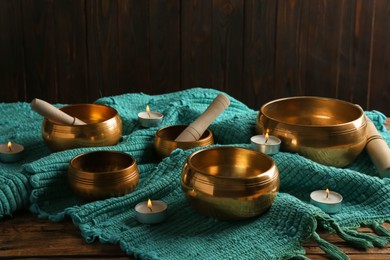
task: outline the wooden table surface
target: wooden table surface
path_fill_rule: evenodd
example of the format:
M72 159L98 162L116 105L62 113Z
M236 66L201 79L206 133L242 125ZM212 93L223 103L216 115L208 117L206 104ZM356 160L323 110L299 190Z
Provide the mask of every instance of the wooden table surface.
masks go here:
M135 259L125 255L118 245L108 244L103 244L96 241L90 245L84 242L78 229L68 218L60 222L54 222L39 219L33 214L24 210L23 212L16 212L13 217L6 217L0 221L0 258L19 259L80 259ZM373 260L390 259L390 243L384 248L371 248L367 250L360 250L350 247L340 238L333 234L321 234L322 237L340 248L353 259L365 260L369 259ZM327 259L326 255L318 246L316 242L312 241L308 241L304 246L307 253L306 256L312 259ZM361 232L371 233L370 228L360 228ZM390 224L386 223L383 225L390 230Z

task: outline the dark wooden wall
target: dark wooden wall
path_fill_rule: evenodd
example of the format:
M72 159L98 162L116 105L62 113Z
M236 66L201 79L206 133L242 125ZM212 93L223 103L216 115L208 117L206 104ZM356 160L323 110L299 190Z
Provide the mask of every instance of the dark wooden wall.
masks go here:
M338 98L359 104L365 109L377 109L390 116L390 1L386 0L183 0L116 0L0 0L0 102L27 101L39 97L53 103L72 103L91 102L102 96L133 92L157 94L195 87L205 87L223 90L256 110L267 101L282 97L298 95L313 95Z

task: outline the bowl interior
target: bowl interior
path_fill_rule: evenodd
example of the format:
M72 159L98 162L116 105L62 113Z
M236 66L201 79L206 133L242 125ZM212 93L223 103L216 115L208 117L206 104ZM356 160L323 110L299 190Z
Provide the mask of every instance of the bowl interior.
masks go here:
M157 137L161 138L162 139L170 141L174 141L180 134L181 132L185 130L188 125L171 125L173 126L168 126L161 129L156 132ZM199 140L203 139L209 136L210 134L210 132L209 131L205 131Z
M335 99L322 98L316 97L296 97L292 98L288 98L272 101L262 106L261 111L262 114L271 119L279 122L293 125L312 126L332 126L349 123L357 119L362 116L362 110L357 106L347 102Z
M274 164L272 159L260 153L248 149L233 147L221 147L217 148L207 149L193 153L188 160L190 167L204 174L221 178L254 178L268 171Z
M108 106L101 105L95 104L74 104L76 105L71 105L65 106L59 109L71 116L76 117L89 124L91 124L105 121L110 119L116 116L118 112L114 109Z
M91 152L80 155L71 160L71 166L79 171L95 173L101 173L114 172L126 169L132 166L135 162L133 157L125 153L113 151L97 151L95 152Z

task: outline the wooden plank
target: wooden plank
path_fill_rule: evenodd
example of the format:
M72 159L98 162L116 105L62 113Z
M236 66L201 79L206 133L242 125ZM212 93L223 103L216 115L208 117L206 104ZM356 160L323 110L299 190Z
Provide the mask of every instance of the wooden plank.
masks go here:
M244 76L242 86L246 94L244 98L244 103L258 111L261 105L277 97L273 91L275 74L274 69L275 45L275 41L277 5L277 1L273 0L267 0L261 1L251 0L245 2L244 40Z
M369 72L370 73L369 90L369 94L367 98L368 108L378 110L390 116L390 79L389 75L390 65L390 31L388 27L390 23L390 2L386 0L376 0L374 8L373 21L372 23L373 33L371 40L371 66Z
M86 5L87 35L88 69L88 77L89 87L88 94L91 99L96 99L100 97L109 95L111 88L115 89L118 84L117 73L118 38L117 39L118 29L117 19L119 1L86 0Z
M303 57L306 48L305 43L301 38L303 33L301 31L301 19L304 19L303 13L307 13L307 8L303 0L291 1L280 0L278 1L277 22L276 20L277 27L275 45L275 83L274 87L269 90L269 95L275 98L298 95L305 95L304 84L301 79L302 75L302 61L306 57Z
M24 42L25 61L26 93L27 99L30 100L36 97L40 98L52 103L57 102L58 92L58 87L56 59L55 18L55 9L53 0L44 1L42 0L26 0L22 2L22 7Z
M353 102L362 103L367 93L367 74L363 73L368 63L368 54L367 38L369 34L370 14L370 4L358 2L355 9L355 0L336 1L332 0L320 1L278 1L278 21L276 45L275 75L279 75L275 79L275 91L279 96L304 95L310 95L340 98Z
M130 256L125 256L125 252L121 251L118 245L108 244L103 244L96 241L90 244L85 243L82 239L78 228L68 219L58 222L52 222L48 220L39 219L33 214L29 212L24 211L20 212L16 212L14 217L5 218L1 220L0 231L0 256L14 259L19 258L44 258L69 259L134 259ZM359 250L351 247L337 235L320 232L321 236L343 250L352 259L390 259L390 247L389 243L385 248L371 248L367 250ZM318 246L315 241L309 241L303 245L306 251L306 256L312 259L328 259L325 253ZM358 230L365 233L371 233L371 228L363 227ZM385 222L384 227L390 230L390 224Z
M24 67L23 44L23 31L21 23L22 19L21 14L21 1L0 1L0 65L0 101L5 102L13 102L25 99L25 90Z
M222 90L240 100L244 100L244 97L248 94L243 87L243 54L244 22L244 5L242 0L213 0L212 29L212 86L213 88Z
M298 66L299 82L297 82L304 91L305 95L321 96L326 97L338 97L338 88L340 69L339 61L341 36L345 28L344 20L348 20L350 13L348 6L349 1L328 0L326 1L304 1L306 6L299 19L301 23L298 29L300 32L299 36L300 38L296 46L299 51Z
M59 222L53 222L46 220L39 219L31 213L27 212L17 212L14 218L2 219L0 242L0 256L12 258L52 258L50 257L71 259L100 258L105 259L109 258L122 259L133 259L126 256L120 249L118 245L108 244L103 244L96 241L90 244L83 241L81 237L80 232L69 219Z
M24 34L25 42L24 46L25 50L27 99L30 100L37 97L53 103L70 101L77 102L87 101L86 61L84 2L76 0L69 1L65 0L33 1L32 0L22 1Z
M212 85L212 27L212 1L204 0L188 0L186 1L182 1L181 24L181 40L182 44L181 53L181 66L182 70L181 75L181 85L183 89L195 87L216 87Z
M159 94L177 91L181 89L180 81L181 77L181 62L180 57L181 49L180 12L181 10L180 1L174 0L169 0L165 1L154 1L150 6L150 19L149 17L150 29L150 73L151 77L150 82L150 88L146 91L151 94Z
M117 82L115 85L110 83L104 87L110 95L115 94L120 94L128 92L136 92L143 91L148 92L151 87L151 79L155 76L151 74L151 61L153 57L150 56L150 6L152 2L147 1L127 0L118 1L118 22L117 36L114 36L112 44L116 44L116 50L112 50L114 57L110 62L116 62L109 65L117 68L108 79L115 75Z
M341 13L341 23L339 44L337 69L338 73L337 96L341 99L358 104L364 109L367 109L367 102L369 75L371 39L372 29L371 29L374 1L355 0L351 1L343 1L341 8L344 10Z
M57 72L57 78L58 94L57 101L61 103L67 103L68 100L72 100L72 103L84 103L88 101L94 101L89 99L88 94L87 67L86 31L85 14L85 1L73 0L54 0L55 44L55 46L51 46L55 49L56 59L55 65Z

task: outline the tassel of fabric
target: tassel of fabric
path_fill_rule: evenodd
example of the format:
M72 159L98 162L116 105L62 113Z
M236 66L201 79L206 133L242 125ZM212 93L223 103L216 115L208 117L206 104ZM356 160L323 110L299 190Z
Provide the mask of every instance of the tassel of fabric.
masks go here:
M372 247L373 247L373 242L366 240L368 239L362 238L360 237L356 234L352 232L344 231L333 219L329 219L329 223L331 226L336 232L338 236L339 236L346 241L350 243L354 246L360 248L366 249Z
M313 238L318 244L321 249L328 254L328 255L331 259L344 260L349 260L350 258L340 249L336 246L323 239L315 232L313 234Z
M382 236L386 237L389 242L390 239L390 231L386 229L386 228L381 225L382 224L378 222L374 222L371 226L371 227L376 234Z
M374 243L372 244L378 247L383 247L387 244L388 240L387 238L370 234L362 233L355 230L348 230L345 232L355 237L358 237Z

